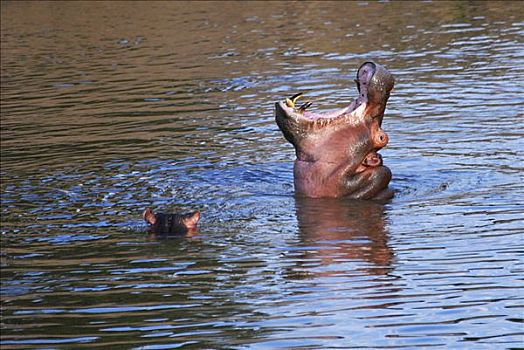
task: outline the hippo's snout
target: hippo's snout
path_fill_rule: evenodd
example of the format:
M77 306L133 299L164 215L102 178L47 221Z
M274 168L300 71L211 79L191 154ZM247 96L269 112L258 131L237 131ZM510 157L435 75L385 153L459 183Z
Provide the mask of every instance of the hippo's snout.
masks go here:
M367 97L369 102L383 105L385 106L395 82L393 75L386 69L382 66L373 62L367 62L362 64L357 73L357 80L363 76L369 74L368 71L373 71L372 76L367 87Z

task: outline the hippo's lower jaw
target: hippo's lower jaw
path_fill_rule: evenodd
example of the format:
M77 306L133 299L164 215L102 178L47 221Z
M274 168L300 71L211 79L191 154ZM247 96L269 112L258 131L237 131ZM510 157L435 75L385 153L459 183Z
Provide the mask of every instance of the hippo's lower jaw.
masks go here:
M335 198L340 197L345 197L357 199L390 199L393 195L393 191L388 189L388 185L391 179L392 174L388 167L381 165L372 166L360 165L355 171L342 173L344 170L335 170L329 173L332 168L330 165L317 162L311 162L303 161L296 159L294 167L294 183L296 193L305 196L315 198L331 197ZM324 171L328 168L328 172Z
M356 79L359 96L348 107L329 113L313 113L306 110L312 105L308 102L297 108L295 104L301 93L276 104L276 122L286 138L295 148L297 158L294 169L295 188L298 193L311 197L341 197L346 196L359 199L390 198L393 192L386 189L392 176L390 170L382 164L382 157L376 152L388 143L388 135L381 129L382 120L389 94L394 84L394 78L384 67L371 62L366 62L359 68Z
M381 166L371 167L361 172L355 174L345 179L343 186L343 190L347 191L347 196L351 198L360 199L390 199L393 195L393 191L387 188L392 176L390 169L388 167L380 165Z

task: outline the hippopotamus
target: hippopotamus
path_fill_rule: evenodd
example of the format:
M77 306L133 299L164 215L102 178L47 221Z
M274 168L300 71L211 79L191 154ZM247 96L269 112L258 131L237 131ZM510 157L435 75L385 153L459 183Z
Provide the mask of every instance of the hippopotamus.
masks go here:
M146 208L143 213L143 217L147 224L149 224L149 233L155 237L153 238L163 238L171 236L181 236L186 235L190 236L196 233L198 222L200 219L200 212L196 211L191 213L179 214L174 214L154 213L150 208Z
M377 152L388 143L388 135L381 127L386 105L395 81L393 76L385 67L373 62L365 62L358 68L356 82L359 95L349 106L332 112L316 113L306 110L311 106L311 102L307 102L299 107L295 105L301 93L295 95L275 104L275 119L286 140L294 146L296 154L294 166L294 177L295 193L309 197L348 197L358 199L388 199L393 197L393 191L387 187L393 174L383 163L382 156Z

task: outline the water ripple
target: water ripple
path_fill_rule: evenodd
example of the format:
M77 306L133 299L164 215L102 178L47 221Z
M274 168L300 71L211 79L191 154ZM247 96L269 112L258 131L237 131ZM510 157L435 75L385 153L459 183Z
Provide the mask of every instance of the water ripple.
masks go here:
M116 347L143 349L186 348L240 349L383 348L519 348L522 344L522 231L523 166L522 150L524 91L521 8L517 2L375 3L283 2L238 4L192 3L190 7L180 3L12 3L2 3L1 60L1 250L2 348ZM273 103L301 90L313 101L312 110L327 111L347 105L356 94L353 82L356 67L370 58L388 67L397 79L383 122L391 141L381 153L392 172L396 197L386 205L362 201L310 200L293 195L293 151L274 123ZM176 213L199 209L202 213L199 235L151 242L141 215L145 207Z

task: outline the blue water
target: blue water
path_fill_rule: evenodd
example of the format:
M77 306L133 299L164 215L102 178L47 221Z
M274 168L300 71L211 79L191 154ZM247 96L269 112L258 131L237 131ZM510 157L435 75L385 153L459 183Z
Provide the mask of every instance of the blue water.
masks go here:
M391 3L331 2L110 3L10 2L1 5L1 348L286 349L512 349L524 347L523 315L524 151L524 20L519 2L395 2ZM382 125L391 140L381 153L392 174L396 198L384 205L368 201L314 200L294 196L292 169L295 154L274 123L273 103L302 90L313 102L312 110L325 111L346 105L357 94L352 81L359 65L370 58L387 67L397 79ZM202 211L199 235L162 241L148 240L141 214L145 207L167 212Z

